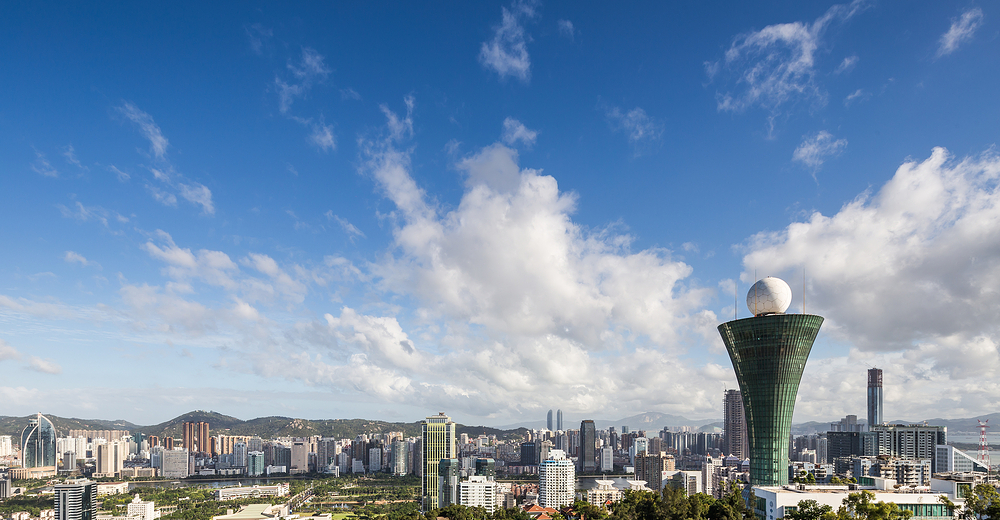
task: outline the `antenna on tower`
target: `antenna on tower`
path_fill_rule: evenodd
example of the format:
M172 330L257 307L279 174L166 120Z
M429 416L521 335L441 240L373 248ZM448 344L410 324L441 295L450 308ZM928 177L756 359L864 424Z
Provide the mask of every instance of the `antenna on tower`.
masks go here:
M978 455L978 462L986 467L988 473L991 466L990 456L987 439L986 429L990 428L987 424L989 420L984 421L976 419L978 420L980 432L980 441Z

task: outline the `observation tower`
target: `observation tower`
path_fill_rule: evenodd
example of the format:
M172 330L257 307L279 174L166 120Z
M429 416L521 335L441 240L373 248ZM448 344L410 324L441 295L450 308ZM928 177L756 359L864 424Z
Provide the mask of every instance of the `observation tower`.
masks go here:
M780 486L788 483L788 451L790 428L796 396L807 359L824 319L820 316L807 314L785 314L792 297L791 289L782 279L767 277L756 282L747 294L747 306L755 316L723 323L718 328L733 364L742 395L748 438L750 461L750 482L752 486Z

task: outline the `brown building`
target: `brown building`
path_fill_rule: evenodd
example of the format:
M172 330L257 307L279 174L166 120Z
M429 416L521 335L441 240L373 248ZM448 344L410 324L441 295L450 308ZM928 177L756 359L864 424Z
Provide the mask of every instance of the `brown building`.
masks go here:
M635 456L635 478L646 482L649 488L656 491L660 491L663 486L663 471L675 471L675 461L673 456L662 452L654 454L640 454Z
M210 453L211 448L209 438L209 423L200 421L198 422L184 422L182 428L183 448L190 453L202 452L200 453Z

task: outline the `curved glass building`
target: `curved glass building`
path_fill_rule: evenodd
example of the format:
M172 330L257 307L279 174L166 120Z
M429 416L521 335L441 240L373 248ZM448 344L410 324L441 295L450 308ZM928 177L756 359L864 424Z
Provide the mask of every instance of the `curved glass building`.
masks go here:
M23 431L21 437L23 468L56 467L56 434L55 429L51 421L39 413L36 417L29 420L29 424Z
M788 484L788 451L790 428L795 401L801 378L807 359L824 319L817 315L772 313L723 323L718 328L733 364L743 399L750 460L750 483L754 486L778 486Z

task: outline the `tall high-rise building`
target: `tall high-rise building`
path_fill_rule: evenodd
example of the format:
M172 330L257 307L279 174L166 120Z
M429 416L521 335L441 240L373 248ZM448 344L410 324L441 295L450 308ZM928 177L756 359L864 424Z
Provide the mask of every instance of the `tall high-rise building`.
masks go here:
M550 409L547 414L547 421L546 419L547 428L549 431L553 431L554 424L553 421L553 410Z
M449 505L458 504L459 492L459 460L452 458L439 460L438 471L438 507L445 507Z
M580 444L578 461L580 473L593 473L596 469L596 428L593 420L585 420L581 422L580 433Z
M568 505L572 505L575 499L575 474L573 462L566 458L564 451L559 450L551 450L549 459L542 461L539 467L539 506L558 509Z
M439 464L442 459L451 459L456 457L456 438L455 423L442 412L435 416L427 417L422 426L421 444L422 450L422 507L425 512L439 507Z
M187 450L191 453L199 452L204 453L210 453L211 447L209 431L209 423L201 421L195 422L188 421L183 423L182 430L183 448Z
M51 467L55 470L57 458L56 441L56 431L51 421L40 413L33 418L29 419L29 423L22 432L21 440L22 458L22 467L27 468L34 468Z
M91 520L96 517L97 507L97 483L86 479L76 479L54 486L54 520Z
M883 409L883 372L881 369L873 368L868 370L867 401L867 417L869 431L873 426L882 424L884 422Z
M560 431L564 431L563 413L561 409L557 409L556 420L556 430Z
M475 475L478 476L485 477L491 481L495 480L496 474L496 463L494 459L490 458L477 458L475 462Z
M735 456L741 460L748 458L748 445L746 420L744 412L742 396L739 390L726 390L724 397L724 450L727 455Z
M731 359L741 391L747 428L750 465L750 482L752 486L780 486L788 483L788 456L790 429L796 396L807 359L824 319L820 316L804 314L784 314L791 302L791 290L785 282L777 278L767 277L754 284L747 295L747 306L755 316L723 323L718 328Z

